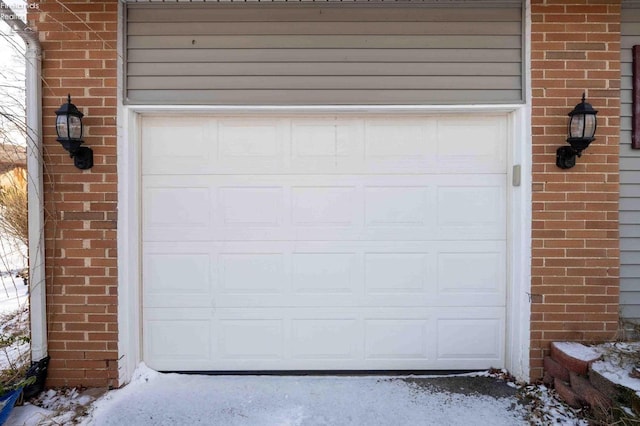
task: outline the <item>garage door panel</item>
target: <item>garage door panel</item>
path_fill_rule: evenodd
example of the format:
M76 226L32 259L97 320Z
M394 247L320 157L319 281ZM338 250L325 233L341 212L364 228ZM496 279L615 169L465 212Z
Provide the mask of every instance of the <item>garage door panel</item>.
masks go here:
M216 286L217 274L214 261L216 249L207 244L179 243L162 243L158 244L148 243L143 246L142 257L142 289L145 307L172 307L176 308L203 307L211 307L213 302L213 292Z
M151 368L162 370L184 370L186 364L190 370L214 369L219 370L272 370L295 369L323 370L394 369L434 369L445 368L474 369L486 368L504 364L504 310L493 308L461 307L453 313L447 308L319 308L314 310L297 308L270 308L255 309L248 313L246 309L195 310L189 315L192 319L176 318L174 309L150 309L146 316L145 327L161 332L180 332L196 343L185 344L185 338L166 340L155 347L147 345L146 350L155 350L149 364ZM213 330L207 338L201 330ZM208 353L211 359L204 359Z
M439 306L462 307L471 305L476 306L504 306L499 295L486 293L470 294L463 294L454 298L441 295L423 292L407 293L401 294L374 294L363 297L351 294L326 294L321 297L310 295L302 295L286 297L281 297L274 295L220 295L211 302L212 306L233 307L243 306L249 308L271 306L276 306L283 303L293 303L297 306L311 308L328 305L338 307L395 306L415 307L426 306ZM168 305L164 303L158 306L160 307Z
M438 163L446 166L451 170L458 172L466 170L475 172L482 171L497 173L502 173L506 170L507 158L507 120L491 120L475 118L469 118L463 121L452 117L442 117L437 120L435 141Z
M435 139L436 123L435 119L413 120L409 119L397 120L379 119L368 119L364 121L364 157L366 161L382 164L395 162L399 160L407 160L428 161L434 159L437 153Z
M183 366L202 365L210 362L214 352L211 345L212 323L209 318L199 319L174 318L169 317L165 319L160 318L156 319L149 318L145 320L143 328L145 335L143 351L146 359L153 360L156 364L168 369L179 364Z
M228 359L232 360L239 359L261 361L259 360L284 359L285 335L284 321L280 319L221 319L216 321L217 336L215 336L217 352L221 360Z
M146 307L188 306L218 308L247 306L252 307L305 306L313 307L332 306L504 306L506 295L506 244L502 241L480 241L434 242L298 242L173 243L148 243L143 254L145 267L143 281Z
M474 182L464 179L456 179L437 187L437 238L446 239L464 238L491 239L501 239L506 237L506 180L504 176L484 176Z
M364 188L364 204L365 216L364 220L367 227L392 226L428 227L430 212L429 206L431 195L429 186L417 186L413 187L397 186L375 187L369 186Z
M210 253L206 251L192 250L178 251L174 249L153 253L145 253L143 258L144 296L147 306L204 307L211 306L213 294L212 279L214 278Z
M210 166L217 156L216 124L203 117L186 117L178 123L165 117L144 117L144 127L142 133L142 173L146 175L156 173L203 173L209 170Z
M407 318L399 319L365 319L365 358L371 361L394 360L434 360L435 348L429 343L435 333L433 329L433 322L426 317L422 319Z
M219 195L219 200L216 211L220 214L220 220L224 226L231 227L242 226L265 227L279 227L283 222L283 208L282 204L283 196L283 187L256 187L246 186L244 187L228 187L216 188Z
M504 350L504 318L500 316L484 318L479 318L473 313L462 311L457 318L440 318L437 322L438 349L437 354L438 360L455 360L460 363L464 360L483 360L492 359L497 361L502 359Z
M244 253L221 253L218 258L219 272L219 290L222 295L256 295L281 294L285 293L285 276L284 253L257 253L248 251Z
M506 255L504 247L484 247L484 251L473 252L468 250L456 252L439 252L437 256L439 293L450 295L454 297L469 294L477 295L484 294L492 294L497 295L503 300L505 285Z
M290 161L288 165L291 172L302 173L316 173L321 174L332 173L349 173L363 168L363 160L362 156L364 140L363 135L363 125L359 121L342 119L335 117L323 119L307 119L303 118L292 121L290 125Z
M348 361L358 358L360 349L358 336L362 334L361 325L355 318L345 318L341 319L291 319L291 358L296 359L307 359L312 360L317 359L340 360Z
M143 171L144 175L263 174L391 174L424 173L448 174L467 173L504 173L506 161L506 130L508 122L504 115L462 120L443 116L412 118L358 117L346 118L337 116L285 118L270 118L249 116L243 119L227 117L216 118L194 117L177 126L171 118L143 117L142 149L143 153Z
M223 166L227 171L238 170L243 170L250 173L263 173L269 171L285 170L289 168L286 161L290 156L288 150L289 146L287 142L289 138L288 129L285 124L277 120L225 120L217 122L218 157L216 166ZM253 172L246 169L249 163Z
M142 155L142 256L144 360L153 368L164 370L256 370L466 369L504 366L507 287L507 182L508 116L388 115L329 114L281 116L264 114L232 116L159 117L143 118ZM176 121L193 140L185 146L204 150L202 158L176 150Z
M292 293L299 296L318 296L322 297L329 295L340 297L348 296L358 292L358 268L360 261L358 254L354 252L349 253L331 252L292 252L291 257L291 273Z
M428 288L430 283L428 278L433 269L430 253L405 253L398 251L391 252L364 253L364 263L365 289L367 296L383 295L416 294L424 293Z
M506 237L506 175L484 174L480 175L357 176L301 177L284 175L255 177L239 176L149 176L142 179L145 199L143 234L146 241L198 241L267 240L280 241L299 240L410 240L501 239Z
M299 186L291 188L291 224L295 227L316 227L329 226L352 227L358 224L362 202L359 198L357 188L353 186L313 186L303 187Z
M196 228L205 229L211 224L210 197L209 188L193 186L194 187L150 187L145 190L145 222L150 227L173 227Z

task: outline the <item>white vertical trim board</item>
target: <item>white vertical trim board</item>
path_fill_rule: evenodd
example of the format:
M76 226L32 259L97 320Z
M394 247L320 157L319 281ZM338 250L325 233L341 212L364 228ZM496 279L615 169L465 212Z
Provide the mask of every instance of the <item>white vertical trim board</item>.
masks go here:
M141 360L140 342L141 338L140 305L140 262L139 258L140 244L139 167L138 160L139 156L138 147L139 133L138 114L125 108L120 115L119 121L123 125L118 130L119 143L118 148L118 297L118 320L119 340L118 344L119 358L119 383L124 384L130 380L135 369Z
M508 341L507 367L514 376L523 381L528 381L530 373L530 335L531 313L530 301L531 279L531 236L532 196L531 192L532 178L531 104L531 57L530 53L531 39L531 0L527 0L524 7L525 37L523 41L523 53L525 60L524 88L525 105L514 112L513 141L514 139L513 163L520 165L521 180L519 188L514 188L512 195L511 227L513 234L509 240L511 244L511 294L508 300L509 305L507 313Z
M141 359L140 342L141 335L139 311L140 307L139 289L140 285L139 258L139 208L138 193L139 175L137 143L139 139L137 121L138 113L124 106L122 86L125 80L123 76L123 38L118 39L118 71L117 151L118 189L118 239L117 243L118 257L118 384L123 385L129 381ZM122 34L126 8L120 6L118 16L118 33Z

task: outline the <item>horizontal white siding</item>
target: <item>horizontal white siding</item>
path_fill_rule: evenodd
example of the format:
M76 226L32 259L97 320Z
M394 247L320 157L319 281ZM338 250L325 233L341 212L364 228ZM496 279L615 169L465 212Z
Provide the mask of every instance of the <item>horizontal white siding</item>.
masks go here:
M621 67L622 71L621 116L620 174L621 188L620 211L621 265L621 288L620 294L621 312L624 319L640 320L640 150L631 149L632 109L632 47L640 44L640 1L632 2L628 1L623 3L622 20L622 42Z
M141 4L129 5L127 16L127 77L126 98L129 103L237 105L354 104L454 104L523 102L522 67L522 6L520 2L486 2L474 1L412 4L335 4L329 5L233 4Z

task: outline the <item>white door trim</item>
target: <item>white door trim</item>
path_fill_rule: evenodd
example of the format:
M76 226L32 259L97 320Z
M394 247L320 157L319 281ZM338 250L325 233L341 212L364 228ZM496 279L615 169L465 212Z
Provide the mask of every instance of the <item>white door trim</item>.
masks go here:
M118 229L118 300L120 385L128 382L141 359L141 341L142 331L140 279L141 264L140 255L141 248L140 231L141 206L140 199L140 115L157 112L240 113L304 113L315 112L338 113L358 112L388 114L478 112L509 112L511 126L511 139L508 171L510 178L513 165L521 165L521 186L511 186L509 205L508 242L510 250L509 282L507 300L507 350L506 357L508 370L520 380L529 380L530 311L528 295L530 290L531 174L531 158L530 137L527 132L530 112L527 105L491 105L485 106L421 106L374 107L368 106L334 107L240 107L142 106L122 106L119 116L118 147Z

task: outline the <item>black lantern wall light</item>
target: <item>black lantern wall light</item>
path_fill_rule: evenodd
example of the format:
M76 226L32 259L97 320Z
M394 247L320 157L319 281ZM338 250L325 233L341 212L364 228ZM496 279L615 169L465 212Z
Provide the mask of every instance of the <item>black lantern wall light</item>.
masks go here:
M598 111L593 109L592 105L585 101L585 94L583 93L581 103L575 106L575 108L568 114L570 118L568 129L569 136L567 142L571 145L558 148L556 155L556 165L562 169L566 169L574 167L576 162L576 157L580 157L583 150L587 148L591 142L595 140L595 133L597 125L596 115Z
M84 143L83 138L83 128L82 119L84 114L78 110L76 106L71 103L71 96L68 95L67 103L62 105L56 112L56 125L57 139L74 160L74 165L81 170L90 169L93 165L93 152L91 148L80 146Z

